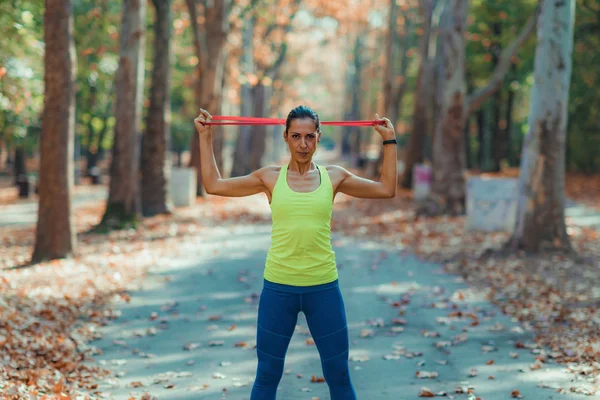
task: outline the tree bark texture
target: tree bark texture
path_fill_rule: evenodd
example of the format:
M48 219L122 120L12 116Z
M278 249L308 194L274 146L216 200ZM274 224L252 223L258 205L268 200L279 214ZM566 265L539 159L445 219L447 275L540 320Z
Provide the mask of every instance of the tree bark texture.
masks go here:
M435 4L435 0L421 0L419 9L422 20L423 35L420 37L419 48L420 64L417 74L412 121L412 128L405 153L405 163L403 175L401 177L401 185L405 188L411 188L413 183L412 180L414 165L424 161L425 143L425 137L430 133L433 116L433 111L431 106L433 99L432 97L434 89L434 73L432 62L429 56L430 43L432 31L432 15Z
M249 168L250 172L262 168L262 159L265 153L267 133L267 126L262 125L258 125L253 127L253 131L251 137L251 147L249 162ZM252 89L253 107L253 115L260 117L265 116L267 111L271 96L271 92L272 86L267 86L260 82Z
M229 11L231 7L231 0L212 1L208 0L186 0L192 23L194 35L194 46L198 61L196 74L197 78L195 89L195 95L197 108L204 108L214 115L221 114L222 88L225 56L225 44L229 27ZM202 196L204 192L200 167L200 156L199 139L195 130L190 142L191 156L189 166L197 169L197 195ZM213 128L213 148L218 167L222 168L223 133L219 126ZM203 14L199 12L198 6L202 6ZM204 19L203 23L198 22L200 18Z
M363 65L361 57L363 46L362 33L358 33L354 41L353 54L351 62L349 66L350 72L349 87L349 95L350 99L345 117L346 120L360 120L361 92L361 78L363 70ZM360 157L360 153L361 131L359 127L354 127L350 126L343 129L342 146L343 152L350 158L352 166L358 166Z
M76 251L76 235L72 212L71 200L74 176L74 164L73 160L75 100L74 84L76 71L76 59L73 35L73 22L72 5L70 0L45 0L44 27L45 50L44 63L44 78L45 86L43 120L40 149L39 196L39 205L35 244L31 262L67 257Z
M151 216L159 214L168 214L170 210L168 185L170 174L170 166L169 151L171 111L170 106L170 67L171 53L170 48L171 0L152 0L156 10L154 54L154 59L150 97L150 103L146 123L146 134L143 141L142 158L142 178L141 187L142 215Z
M233 177L246 175L251 172L250 167L250 152L252 141L252 127L243 125L239 127L238 136L236 140L234 151L232 168L230 174ZM244 23L242 37L243 45L242 66L241 70L247 75L254 73L255 66L254 63L253 45L254 25L254 18L249 18ZM253 106L252 85L248 82L243 82L241 89L241 94L240 112L241 116L251 116L253 111Z
M243 36L243 43L244 53L243 57L244 71L248 74L254 73L258 78L255 85L246 84L242 89L242 111L251 113L253 117L265 117L271 111L272 82L276 80L287 54L288 46L285 37L291 30L293 21L299 8L300 0L295 0L288 22L283 26L276 21L268 25L262 38L263 41L270 41L270 33L278 29L283 30L283 41L272 41L278 45L271 43L271 50L278 55L273 62L265 62L259 58L255 59L253 43L255 17L246 21ZM269 128L265 126L258 125L240 130L236 144L232 176L245 175L262 167L262 161L266 148ZM250 104L246 104L249 100Z
M497 90L493 97L492 116L492 153L491 172L500 172L502 160L504 159L508 143L508 137L505 136L506 131L501 126L503 98L503 90ZM494 42L491 49L492 55L492 64L495 68L498 65L500 52L501 50L500 39L502 32L502 26L499 22L495 22L492 26L492 30L494 34Z
M459 214L464 213L466 159L464 139L466 82L465 77L465 39L466 21L468 10L468 0L450 0L444 7L441 18L439 30L440 50L438 70L440 107L436 122L433 145L433 173L432 192L442 213Z
M512 58L531 33L536 24L537 14L531 17L516 39L502 52L497 66L485 87L477 90L467 97L465 78L465 34L469 0L451 0L445 3L440 23L439 36L441 52L437 69L439 108L437 112L433 143L433 174L432 195L436 210L432 213L463 214L465 208L466 184L465 186L466 158L463 131L467 117L475 111L498 90L510 66Z
M389 10L388 29L386 40L386 54L384 80L384 104L385 116L389 118L393 124L397 124L398 107L393 101L397 87L396 80L397 70L394 68L397 54L397 23L398 5L396 0L390 0Z
M14 149L14 184L16 185L18 181L20 175L23 175L27 173L26 162L26 156L24 147L20 145L16 145Z
M126 227L133 223L137 220L140 210L139 181L140 149L141 136L140 132L144 75L145 34L146 14L146 2L142 0L123 0L122 21L120 37L119 64L115 80L116 103L114 140L110 173L109 197L107 207L100 226L111 229Z
M531 94L529 120L529 130L524 142L520 173L517 222L510 244L513 250L520 249L530 252L535 252L552 249L570 251L571 247L565 224L565 165L567 110L572 63L573 34L575 13L575 0L543 0L541 4L541 12L537 31L538 39L536 50L534 72L534 84Z
M505 76L512 65L512 59L522 45L531 35L534 32L538 18L539 10L536 10L535 14L530 17L528 21L519 34L501 53L497 64L487 84L483 87L476 90L470 94L466 102L467 106L466 111L467 116L479 108L500 88Z

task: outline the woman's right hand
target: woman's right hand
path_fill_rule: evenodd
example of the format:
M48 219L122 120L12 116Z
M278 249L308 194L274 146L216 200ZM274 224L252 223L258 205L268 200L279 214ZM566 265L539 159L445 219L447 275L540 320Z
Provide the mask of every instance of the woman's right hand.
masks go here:
M212 117L210 113L204 109L200 109L200 112L198 116L194 119L194 123L199 135L208 134L211 130L211 126L205 123L210 122Z

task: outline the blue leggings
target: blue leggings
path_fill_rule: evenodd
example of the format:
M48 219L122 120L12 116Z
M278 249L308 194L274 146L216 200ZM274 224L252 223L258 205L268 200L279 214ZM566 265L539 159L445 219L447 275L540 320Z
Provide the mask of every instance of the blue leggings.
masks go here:
M302 311L305 315L311 333L319 352L324 376L329 388L331 400L356 400L356 395L350 377L348 361L349 350L348 331L344 304L337 280L323 285L304 287L277 284L265 280L259 303L258 313L257 346L258 368L251 395L251 400L275 400L277 388L283 373L285 355L296 325L298 313Z

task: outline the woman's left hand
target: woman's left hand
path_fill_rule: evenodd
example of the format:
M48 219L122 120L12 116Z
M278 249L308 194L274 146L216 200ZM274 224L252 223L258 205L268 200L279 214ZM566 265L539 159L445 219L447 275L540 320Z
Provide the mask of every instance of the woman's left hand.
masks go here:
M389 119L384 117L380 118L378 114L375 114L376 120L377 121L383 121L386 123L383 125L379 125L379 124L374 126L377 132L381 135L384 140L388 140L396 138L395 137L395 133L393 125Z

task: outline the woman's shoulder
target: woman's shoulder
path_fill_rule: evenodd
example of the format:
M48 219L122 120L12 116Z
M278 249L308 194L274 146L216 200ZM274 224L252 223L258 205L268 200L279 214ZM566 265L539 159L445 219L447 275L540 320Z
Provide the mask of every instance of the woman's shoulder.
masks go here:
M274 165L267 165L257 170L257 172L264 173L280 172L282 166Z
M326 171L330 174L346 175L350 172L343 167L336 165L326 165L322 166L325 167Z
M279 174L282 168L281 166L273 165L268 165L257 170L257 173L261 175L264 178L273 177L277 177Z
M273 172L278 173L281 171L282 167L283 166L275 165L269 165L262 168L266 170L265 171L273 173Z

